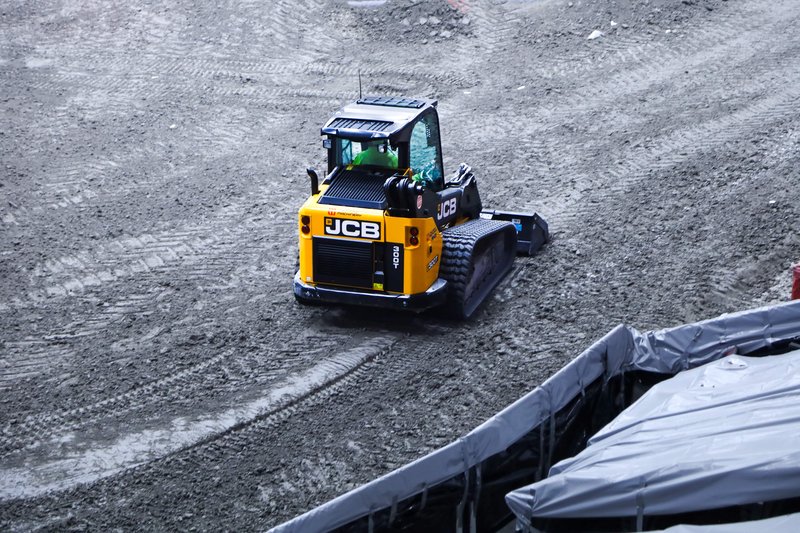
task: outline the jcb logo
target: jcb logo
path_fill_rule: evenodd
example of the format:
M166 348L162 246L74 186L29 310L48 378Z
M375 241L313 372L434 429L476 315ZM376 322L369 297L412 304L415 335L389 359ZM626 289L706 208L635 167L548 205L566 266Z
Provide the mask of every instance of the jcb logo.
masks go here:
M439 207L437 216L438 220L441 220L455 214L457 202L455 197L440 204L439 203Z
M325 234L330 235L339 235L343 236L376 240L380 240L380 224L376 222L363 221L335 218L329 218L325 217Z

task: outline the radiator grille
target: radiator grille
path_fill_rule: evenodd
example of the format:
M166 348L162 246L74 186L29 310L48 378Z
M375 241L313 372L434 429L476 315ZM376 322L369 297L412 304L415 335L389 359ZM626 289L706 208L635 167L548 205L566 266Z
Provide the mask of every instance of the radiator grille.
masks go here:
M385 209L385 194L383 186L386 176L381 174L375 175L347 170L343 170L335 175L331 184L318 202L322 204L381 209Z
M342 239L315 237L313 241L313 251L314 279L315 283L341 285L373 289L373 243Z

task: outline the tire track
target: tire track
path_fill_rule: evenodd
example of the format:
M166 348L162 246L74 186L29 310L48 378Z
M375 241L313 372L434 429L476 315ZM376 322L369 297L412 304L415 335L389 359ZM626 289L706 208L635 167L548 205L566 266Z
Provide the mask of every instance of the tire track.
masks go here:
M557 162L574 160L574 153L565 153L560 139L570 124L590 125L588 133L596 133L590 141L579 145L585 153L591 154L593 150L604 150L604 124L593 119L599 110L620 109L625 99L647 94L649 101L667 106L674 94L657 88L676 81L688 66L713 74L726 71L731 61L754 62L758 53L782 54L784 62L792 66L796 43L781 38L781 28L790 29L797 16L796 10L789 15L784 5L784 10L771 10L736 26L732 24L726 27L723 41L705 42L721 36L712 32L699 32L699 37L676 44L677 49L669 55L672 59L664 63L664 57L650 57L635 70L610 74L612 79L583 85L559 100L555 105L543 105L532 112L540 120L514 125L533 155L526 159L522 169L508 165L507 161L492 161L493 174L507 175L503 178L521 196L530 196L524 185L530 181L530 174L543 177L542 185L546 188L555 181L556 195L545 193L545 202L537 200L524 207L548 214L560 212L575 200L560 198L565 193L574 195L573 189L564 189L563 178L572 181L576 174L581 196L587 192L586 178L580 170L565 168ZM502 137L513 120L499 112L483 117L479 136L472 135L474 147L467 146L466 150L479 149L492 139ZM768 61L748 66L756 72L744 87L732 83L738 92L759 90L777 83L775 64ZM471 119L465 115L473 106L455 102L443 107L444 120L460 124L471 124ZM646 124L650 116L625 116L626 124ZM725 88L719 88L720 98L729 98ZM760 38L765 30L770 31L770 39ZM684 91L700 90L687 84ZM461 132L460 137L470 139L469 132ZM780 26L776 32L770 24ZM684 57L691 50L695 55ZM574 135L568 140L574 143Z
M730 101L731 95L742 94L749 103L759 94L780 94L780 88L788 78L791 83L796 80L797 71L794 59L797 45L791 42L776 43L770 39L760 39L757 47L744 47L744 41L728 42L737 53L733 57L725 46L711 48L711 55L704 59L704 52L692 59L683 58L680 62L664 65L664 74L652 77L645 74L632 76L641 80L641 84L630 83L625 90L617 88L618 80L610 80L600 90L596 87L590 90L595 96L579 92L577 98L550 110L541 109L535 113L546 118L540 122L523 126L519 135L531 139L548 139L548 133L557 134L560 124L578 122L581 115L593 113L602 106L614 106L628 95L641 94L671 77L670 69L680 69L693 60L698 68L708 60L719 69L730 69L730 61L758 61L761 50L782 54L780 60L764 61L755 67L753 77L745 84L736 84L735 88L719 88L719 92ZM634 156L605 171L612 176L615 191L621 190L627 177L632 174L640 175L653 168L665 168L682 161L704 149L709 149L734 139L749 128L757 127L759 119L774 117L793 110L788 101L781 101L776 109L771 109L769 103L754 107L748 119L747 113L737 112L733 116L740 116L745 123L740 125L736 119L711 119L700 128L696 127L687 134L681 131L665 133L646 146L632 152ZM567 211L571 218L579 215L574 209L590 192L593 201L602 201L605 187L598 189L599 181L573 165L554 169L548 160L579 161L591 162L593 158L575 158L573 154L565 154L559 143L554 151L540 140L531 144L537 153L549 153L548 158L536 157L525 166L541 177L540 188L558 191L557 196L545 193L532 204L521 206L540 211L560 226L570 221L562 217ZM589 142L582 143L581 150L587 154L606 150L602 123L586 131L587 135L594 133ZM496 115L483 130L490 139L507 127L507 121ZM794 19L783 14L781 27L790 27ZM648 117L634 118L631 123L646 123ZM564 178L574 182L568 190L563 187ZM662 97L666 101L675 94L666 92ZM790 89L785 96L790 99L796 94ZM641 71L648 72L652 67L646 64ZM771 34L780 37L780 30ZM728 62L716 61L725 57ZM717 139L708 143L703 142L710 139ZM682 112L693 112L688 108ZM690 85L686 90L694 90Z
M385 357L393 351L393 344L376 351L361 364L346 373L340 373L338 378L328 382L324 387L286 403L278 408L264 413L242 424L232 427L227 431L212 435L208 438L167 456L137 467L124 474L130 479L140 479L155 475L160 478L161 472L203 470L206 465L219 464L220 458L249 456L257 453L265 465L271 459L264 456L263 450L265 439L273 442L276 430L296 417L310 415L315 410L327 405L341 397L351 395L356 388L369 384L368 393L392 386L397 375L406 375L412 372L421 372L437 366L436 350L428 343L424 343L417 349L398 357ZM451 328L444 328L450 333ZM273 496L280 498L280 493Z
M248 106L285 103L288 99L296 99L317 105L340 106L342 102L352 99L356 91L353 85L342 92L330 88L341 86L342 77L352 81L356 77L354 73L329 75L329 83L321 89L308 88L319 84L310 81L309 77L318 77L317 68L307 70L304 78L291 79L294 85L288 85L285 75L274 74L271 78L259 77L258 73L214 69L213 65L209 65L209 71L194 67L187 72L177 67L153 79L151 67L144 67L144 72L138 74L124 68L118 73L97 71L90 75L80 67L73 71L63 67L54 72L47 70L24 70L32 89L45 94L57 93L64 87L80 90L84 98L83 102L106 114L118 109L128 109L131 101L142 99L162 101L173 101L191 96L218 100L233 99L246 102ZM429 73L415 70L407 73L403 80L414 85L413 92L420 94L436 94L439 87L455 83L468 84L470 79L452 74ZM397 79L398 72L387 67L375 71L371 78L374 83L383 79ZM0 81L0 88L11 91L14 83Z
M396 336L372 336L349 350L340 352L305 370L288 377L260 396L236 407L194 420L174 418L167 429L150 429L122 436L110 446L89 448L77 456L62 452L64 459L55 459L51 456L38 464L27 464L23 467L12 466L16 463L4 457L0 486L0 500L34 497L55 490L63 490L79 484L89 483L185 450L204 442L209 442L261 420L273 419L287 409L296 409L299 403L307 403L321 395L332 393L331 386L346 386L341 381L375 358L387 352L396 341ZM59 438L63 448L65 439Z
M74 69L85 70L85 57L91 57L93 70L106 68L124 72L136 72L140 67L145 76L155 72L175 76L186 75L198 78L274 74L283 76L282 80L285 84L287 76L303 74L354 79L359 68L364 74L408 78L420 77L434 83L451 82L458 75L427 68L423 65L404 69L390 58L380 59L372 58L363 65L331 61L331 52L350 45L350 37L343 35L342 26L337 17L337 3L321 3L311 0L298 2L283 0L273 3L262 11L252 13L253 19L247 21L254 30L254 36L241 45L218 44L214 49L197 48L195 43L175 42L162 43L163 35L159 39L159 54L144 52L135 56L144 60L144 66L133 65L130 55L108 54L105 40L83 39L70 48L81 55L81 60L71 64ZM146 20L161 19L160 15L137 13L134 27L150 28L154 24L146 24ZM308 24L315 21L320 29L310 37L307 31L297 24L298 19ZM216 20L222 34L227 33L232 20ZM261 51L260 40L270 43L268 49ZM281 60L265 60L271 56L281 56ZM228 51L230 57L224 57L221 51ZM459 77L460 82L468 82L467 78Z
M188 180L193 174L201 172L194 161L176 168L173 163L160 163L160 167L152 168L154 153L134 144L123 153L117 152L102 158L88 160L81 154L61 158L48 162L42 172L53 181L46 181L36 189L27 193L24 200L0 205L0 219L8 226L25 226L41 222L43 218L59 211L107 204L119 201L129 202L130 198L151 190L160 184ZM243 109L228 115L214 115L206 120L196 120L187 124L181 121L180 129L171 130L176 135L192 139L198 151L209 151L217 161L228 157L251 146L257 130L262 130L265 126L279 128L286 116L267 111L253 121ZM135 179L130 179L128 175L143 167L149 169ZM48 122L43 128L59 128L58 124ZM162 152L169 149L161 144ZM155 126L149 126L151 133Z
M494 0L484 0L469 6L468 16L477 21L476 32L477 41L481 43L482 56L491 57L502 52L518 32L520 20L516 13L522 6L518 6L516 10L504 8L507 3Z
M33 88L46 93L58 92L65 86L76 86L84 90L72 100L85 103L83 111L90 116L92 107L106 115L126 108L141 95L151 99L169 99L182 94L198 94L208 97L239 99L251 106L298 98L307 102L317 101L316 105L336 106L352 96L351 91L336 93L326 90L312 90L284 87L287 76L302 74L309 76L355 77L357 69L353 64L320 61L318 56L302 62L296 59L297 47L295 43L286 43L286 50L294 53L279 61L258 59L187 57L183 48L171 56L162 54L146 54L134 60L130 54L111 54L103 40L83 39L73 50L82 57L73 59L61 57L47 69L25 69ZM98 189L78 188L58 194L47 190L41 205L17 206L10 210L0 207L0 221L8 227L28 224L44 211L85 205L90 200L98 201L98 196L106 197L108 190L124 193L121 188L106 187ZM436 85L468 82L468 78L439 70L417 68L400 73L392 60L368 64L360 70L379 76L395 77L399 74L406 78L426 80ZM201 144L210 142L221 147L236 146L254 131L229 123L228 127L221 128L210 125L198 125L194 132ZM296 31L291 24L277 22L285 19L294 20L299 12L320 18L320 8L313 2L281 2L277 9L268 11L265 15L280 28L290 33ZM129 13L124 10L120 12L103 12L101 18L105 21L128 17ZM268 75L267 87L261 82L241 84L242 80L252 75ZM118 173L131 166L120 161L110 169L107 162L102 162L106 169ZM80 170L77 160L64 170L70 175ZM64 111L58 118L66 124L73 123L73 118ZM174 80L168 81L154 80L153 72ZM197 88L197 81L201 79L216 82ZM420 92L429 93L437 91L428 83ZM136 191L149 185L140 181ZM333 37L328 45L339 44ZM146 158L150 154L137 154Z
M153 313L160 302L174 295L174 291L162 288L126 297L88 316L82 314L74 315L75 320L59 328L51 329L42 337L26 336L21 339L7 338L3 341L3 348L0 352L0 389L5 389L25 378L44 373L53 373L60 368L60 362L76 359L77 351L72 345L78 341L86 343L88 339L107 335L112 326L122 323L125 318L134 316L143 317ZM181 272L197 282L207 278L210 282L204 290L218 289L219 277L212 272L225 270L231 262L256 257L264 251L254 247L250 250L239 250L221 258L190 263ZM172 324L171 329L175 335L190 328L201 326L190 322L183 321ZM289 260L280 271L289 270Z
M43 440L59 440L53 435L59 435L89 426L96 425L102 420L116 419L149 405L173 403L176 397L188 398L190 393L208 389L215 378L210 373L211 368L236 361L243 362L244 355L226 349L213 357L190 365L179 371L123 393L111 396L81 407L28 415L24 420L5 424L0 431L0 451L8 453L40 446ZM281 319L275 326L284 340L264 347L265 353L257 357L257 375L247 373L241 384L249 387L258 386L267 386L286 372L314 361L349 344L352 340L350 334L317 329L306 330L303 323L297 323L290 318ZM157 352L157 346L147 342L157 335L161 327L144 335L120 340L113 344L122 346L139 357L145 356L149 351ZM116 307L130 313L128 306L137 307L150 298L136 298L126 302L120 302ZM239 381L234 374L227 377L226 387L235 389ZM111 356L111 352L104 354L103 359L122 355L118 351ZM202 323L192 328L202 331Z
M175 263L202 261L209 251L215 252L220 247L235 241L235 232L226 229L226 223L237 218L238 210L224 209L211 224L190 226L181 230L168 230L155 235L145 234L115 240L94 250L47 260L34 268L32 278L43 277L49 283L40 289L30 291L0 304L0 311L36 306L60 297L74 296L102 285L112 283L144 273L166 268Z
M632 153L630 157L615 167L590 175L574 175L576 184L570 191L570 196L560 201L555 197L542 196L537 202L548 220L552 220L554 226L568 228L580 223L586 206L604 202L606 198L622 194L627 187L648 177L650 172L663 171L743 137L747 132L762 128L766 124L797 113L797 101L800 95L800 71L791 72L792 80L785 84L785 89L772 91L767 96L736 112L721 118L711 119L696 126L671 133L659 139L653 146Z
M77 298L90 303L108 291L107 287L131 279L149 283L154 289L125 298L107 307L102 306L88 316L83 312L71 322L57 329L50 329L44 337L25 336L21 339L5 338L1 361L0 386L7 387L21 379L57 367L56 362L73 357L74 351L62 344L107 334L109 328L126 316L142 316L158 307L158 302L168 297L172 291L159 285L177 275L196 283L212 280L208 285L211 289L220 279L217 273L229 271L232 265L257 265L258 257L270 252L271 245L250 246L242 243L259 242L263 230L262 225L233 223L241 218L243 207L241 203L223 209L208 223L155 235L147 234L117 240L94 251L47 261L38 265L34 273L48 281L46 286L5 302L0 309L6 312L37 307L65 298ZM283 252L273 256L284 259L270 262L273 268L263 271L269 277L290 270L292 260ZM272 231L287 232L295 230L294 221L271 225ZM191 324L180 324L184 329Z
M673 48L659 42L656 48L662 55L649 56L638 62L633 70L627 69L619 72L609 71L606 65L600 64L608 78L604 81L597 81L577 87L550 106L540 106L531 113L541 119L532 124L526 124L522 133L526 138L535 139L540 135L566 124L576 122L578 118L615 105L623 99L654 91L659 85L672 84L688 69L701 70L710 74L729 71L731 62L742 62L753 59L759 51L774 53L794 51L798 43L782 38L783 33L793 27L798 15L797 9L789 11L785 6L783 10L771 9L752 14L746 21L738 20L738 25L731 21L720 29L700 30L690 38L674 43ZM501 115L493 114L486 117L481 129L489 137L502 136L508 127L508 118ZM454 113L461 120L472 114L468 106L451 106L464 111ZM666 99L669 95L656 93L655 98ZM769 38L763 39L764 31L769 31Z
M35 265L30 274L29 285L41 285L0 303L0 312L40 305L55 298L69 297L142 274L161 270L170 271L185 263L199 265L201 273L209 258L248 242L260 242L260 233L268 227L270 232L280 233L294 230L294 218L280 218L280 222L270 221L268 226L249 213L255 205L268 205L273 219L282 217L284 211L295 206L288 198L292 190L284 190L279 196L264 186L259 188L258 195L247 196L247 202L232 203L219 209L212 217L198 224L120 238L74 254L48 259ZM244 248L242 258L250 257L264 250L262 246L254 248Z
M750 104L727 116L708 120L688 130L673 131L656 138L649 145L632 152L633 156L606 170L589 174L572 164L555 170L542 158L527 162L525 166L543 177L540 188L558 191L555 195L545 194L518 208L539 211L558 233L582 225L586 213L608 203L606 199L623 195L624 191L647 178L649 173L667 170L746 136L747 132L761 129L788 116L796 116L799 91L795 88L800 74L795 62L797 43L780 40L781 28L791 28L796 18L782 13L769 12L767 17L748 27L761 32L770 30L770 39L757 39L758 46L744 46L748 39L753 40L756 33L749 33L727 42L691 58L670 54L680 58L653 77L646 75L652 67L648 64L641 70L642 74L631 76L642 84L627 86L627 90L617 89L614 79L607 82L608 89L589 88L596 98L584 93L549 115L548 119L523 130L523 135L532 139L543 138L542 134L582 112L613 104L608 97L621 102L620 95L640 93L670 78L670 69L676 70L690 64L697 68L709 62L718 73L731 69L731 61L758 62L754 68L740 69L750 73L747 84L719 88L712 93L729 101L734 94ZM607 141L597 134L598 142L583 143L580 151L587 154L604 151ZM503 283L504 288L514 285L525 269L516 269ZM562 159L588 165L593 163L591 157L577 157L573 155ZM546 143L535 141L530 145L536 153L547 152ZM489 138L505 128L508 124L497 120L495 130L489 129ZM734 25L724 29L724 35L741 34ZM569 179L573 182L564 198L564 179ZM674 97L673 92L658 95L665 100ZM770 61L761 61L760 54L770 54ZM558 160L561 154L556 152L547 159ZM513 188L514 176L504 182ZM770 22L778 22L778 30L769 27ZM769 95L756 101L756 95ZM737 53L731 56L729 46ZM585 98L583 106L577 103ZM777 53L781 59L773 59Z
M773 251L769 254L753 258L746 264L737 268L723 268L707 272L703 265L697 265L693 270L703 275L687 284L696 297L687 304L687 317L703 317L709 314L709 308L731 310L752 306L754 282L772 267L786 262L786 257L793 261L791 250L800 249L800 235L788 235L782 240L772 239ZM800 159L797 155L797 149L800 144L800 136L796 130L791 130L787 135L776 135L758 147L766 153L760 158L766 161L780 161L778 165L759 171L752 179L752 183L770 183L773 177L782 173L790 174L797 168ZM787 217L791 218L795 206L791 192L781 194L775 189L776 194L771 203L761 209L781 209L787 211ZM727 243L733 249L746 248L746 238L743 243L737 242L742 236L741 230L725 236L720 236L720 241ZM788 263L784 272L777 275L784 278L784 301L789 294L791 276ZM794 115L787 117L797 123L800 118L800 114L796 111ZM720 205L731 203L736 199L720 198ZM763 294L775 293L775 284ZM762 129L768 128L769 124L763 124Z
M131 100L145 97L152 100L165 101L176 101L184 99L189 95L223 100L232 99L245 101L251 104L274 104L284 102L289 98L297 98L301 100L312 100L319 105L327 103L333 105L339 104L342 100L352 96L352 90L345 92L339 92L328 89L299 89L279 84L267 85L251 84L237 78L222 81L209 78L206 84L198 86L196 79L175 79L164 81L133 77L111 73L93 73L90 78L85 72L60 70L53 73L36 71L27 73L32 90L48 94L57 92L64 87L76 88L91 96L87 103L98 97L104 97L101 103L105 113L126 108ZM13 81L0 81L0 89L11 91L14 87Z
M547 57L548 65L539 67L535 70L537 78L551 80L581 76L594 71L604 74L620 74L626 66L638 66L651 56L667 56L675 60L684 55L700 53L703 49L704 43L723 43L740 35L743 29L742 21L752 22L756 26L762 25L765 14L763 9L744 4L736 4L714 13L713 22L694 19L685 26L681 26L673 35L674 39L668 42L648 40L652 38L651 34L637 33L637 29L618 29L613 33L607 32L603 38L592 42L584 53L577 56L571 55ZM754 28L748 24L746 30Z

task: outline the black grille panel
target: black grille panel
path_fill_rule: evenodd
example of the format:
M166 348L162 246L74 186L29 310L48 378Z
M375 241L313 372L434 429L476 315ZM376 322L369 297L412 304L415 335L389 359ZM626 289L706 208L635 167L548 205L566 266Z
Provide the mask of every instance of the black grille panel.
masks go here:
M373 289L373 243L343 239L315 237L313 241L313 248L314 282L324 284L330 284Z
M357 103L362 104L374 105L392 107L412 108L417 109L421 108L425 105L425 101L409 98L385 96L368 96L358 100Z
M326 127L329 128L355 130L359 130L379 132L385 131L391 127L394 122L375 120L371 120L348 118L336 118Z
M318 201L322 204L381 209L385 209L386 200L383 186L386 176L380 175L372 175L361 172L356 172L349 170L343 170L335 175L330 186Z

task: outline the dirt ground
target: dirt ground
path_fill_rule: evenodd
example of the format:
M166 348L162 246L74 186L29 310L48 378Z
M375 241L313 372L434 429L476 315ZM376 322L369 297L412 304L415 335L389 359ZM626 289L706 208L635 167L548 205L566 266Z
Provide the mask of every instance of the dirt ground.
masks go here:
M800 258L800 40L796 39L800 6L795 0L491 1L188 1L76 2L5 0L0 12L0 530L265 530L456 439L541 382L619 322L645 330L689 322L789 297L789 265ZM360 69L366 93L438 98L447 170L465 160L475 170L486 207L537 211L549 221L554 239L537 257L521 259L475 319L463 324L443 320L434 312L417 316L297 306L290 292L297 254L296 211L310 192L305 167L325 167L319 128L333 111L356 97Z

